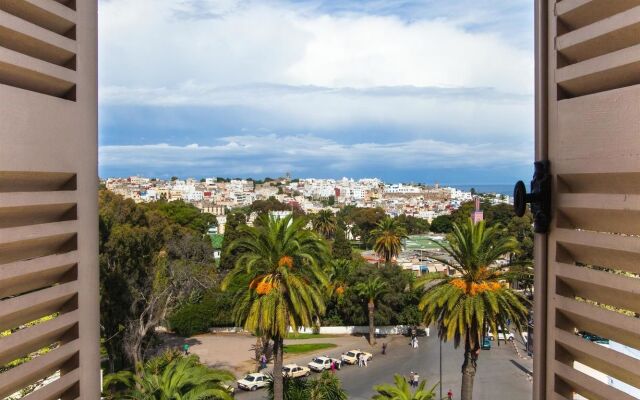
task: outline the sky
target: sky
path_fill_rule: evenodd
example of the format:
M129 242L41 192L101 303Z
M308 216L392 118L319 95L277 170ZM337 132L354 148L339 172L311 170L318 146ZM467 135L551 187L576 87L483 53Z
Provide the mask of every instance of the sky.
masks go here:
M99 149L101 177L140 175L152 177L275 177L289 173L295 177L342 178L378 177L388 181L463 184L495 184L530 178L533 159L533 9L531 0L330 0L99 0Z

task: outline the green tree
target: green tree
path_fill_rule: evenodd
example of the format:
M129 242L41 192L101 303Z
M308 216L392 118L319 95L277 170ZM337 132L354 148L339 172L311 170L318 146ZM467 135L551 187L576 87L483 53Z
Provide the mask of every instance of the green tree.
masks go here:
M378 222L376 227L372 232L375 241L374 244L374 250L379 256L383 257L387 264L399 255L402 250L402 241L408 237L405 229L398 220L387 217Z
M144 205L149 210L156 210L173 222L180 225L191 229L202 234L206 233L210 227L217 225L216 217L212 214L200 212L198 208L191 204L181 200L169 202L162 200Z
M327 287L329 292L330 297L334 296L341 298L347 288L347 284L351 268L351 263L349 260L339 259L333 259L328 265L325 270L329 283Z
M241 227L246 226L246 215L240 212L232 212L227 215L227 217L221 251L220 268L222 270L232 270L240 253L240 249L230 249L232 243L239 239L242 235L241 231Z
M231 249L240 249L241 253L234 268L223 281L223 289L228 287L233 281L249 282L249 284L240 286L235 299L234 312L234 319L247 330L262 336L267 335L274 340L274 397L279 400L283 399L283 382L281 372L283 361L283 340L290 328L307 327L313 326L314 319L325 312L323 290L327 283L327 278L320 266L326 259L328 251L323 241L312 232L304 228L307 222L305 218L286 217L278 220L263 214L252 227L242 227L241 230L244 235L232 244Z
M424 219L406 215L402 214L396 218L398 220L399 224L405 226L408 234L411 235L429 233L430 225L428 221Z
M378 277L370 277L367 281L358 283L355 288L359 295L367 300L368 313L369 317L369 342L372 346L376 343L375 336L375 326L374 321L375 301L387 291L387 284Z
M324 371L318 378L312 380L304 379L294 379L284 378L284 383L283 400L346 400L348 397L341 385L339 378L334 374L328 371ZM272 379L268 387L268 400L274 400L274 384Z
M335 215L329 210L321 210L314 216L312 221L313 229L325 238L328 239L332 237L336 232L337 224Z
M481 340L487 325L496 333L498 327L508 327L507 321L514 323L515 329L521 332L527 317L527 300L501 283L505 278L495 263L498 259L515 250L516 243L513 238L504 236L497 225L487 229L484 221L474 224L469 218L464 226L455 225L447 246L437 243L447 254L450 258L440 258L439 261L457 271L461 277L450 277L438 274L430 275L418 281L417 285L424 286L425 290L419 305L423 313L423 321L427 326L433 323L437 324L440 340L446 341L453 339L455 348L464 342L464 360L462 368L461 400L472 400L473 386Z
M105 190L99 193L99 247L101 318L102 333L109 360L110 372L140 363L150 346L156 327L175 307L192 296L200 294L213 281L213 253L210 241L189 227L179 225L157 210L139 205Z
M328 371L323 371L319 378L309 381L309 395L306 399L313 400L347 400L348 398L347 393L342 389L340 380L336 375Z
M352 250L350 242L347 240L345 232L343 228L340 224L337 224L335 235L335 237L332 248L332 252L333 258L338 259L351 260L352 256Z
M433 219L430 226L430 230L435 233L448 233L452 231L453 225L451 216L447 215L440 215Z
M202 400L217 399L229 400L233 398L222 385L233 380L234 376L230 372L208 368L201 364L195 355L184 357L180 355L175 351L169 351L158 357L151 359L139 369L143 372L138 375L126 370L105 376L103 390L108 399L171 400ZM124 388L120 392L117 387Z
M425 380L421 381L415 392L414 392L405 378L398 374L394 374L394 384L385 384L374 386L374 390L378 393L371 400L436 400L436 395L435 390L438 384L434 385L431 389L425 389L426 384Z

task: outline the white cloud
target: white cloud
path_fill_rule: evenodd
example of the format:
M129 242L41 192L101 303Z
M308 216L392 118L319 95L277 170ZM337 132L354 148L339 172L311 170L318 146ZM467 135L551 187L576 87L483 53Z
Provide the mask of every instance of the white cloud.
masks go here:
M107 169L115 167L133 170L150 166L159 169L166 167L211 170L223 175L247 175L291 171L302 174L316 171L320 168L334 173L382 165L391 169L412 170L419 168L454 168L499 167L529 164L530 154L525 151L516 151L489 143L477 145L468 145L424 139L386 144L372 143L362 143L347 145L331 140L308 135L304 136L281 136L272 134L263 136L239 136L223 138L218 145L208 146L194 144L183 146L164 144L142 145L100 146L100 166Z
M316 0L289 2L276 0L100 0L100 99L102 105L142 105L164 107L217 107L236 106L268 114L280 124L264 128L278 132L285 125L301 133L312 132L315 136L277 137L267 141L274 146L297 144L308 150L277 153L236 137L224 145L227 153L241 158L255 150L255 157L268 157L264 165L298 163L296 156L305 152L307 158L335 156L332 169L364 162L373 157L382 157L390 164L402 169L404 160L424 160L443 165L478 165L484 156L493 155L491 162L521 162L531 146L533 119L533 52L495 30L471 27L489 23L486 15L467 5L450 5L448 0L437 1L440 9L455 7L456 11L439 17L419 12L414 19L387 12L377 14L365 10L386 8L387 2L380 1L353 12L330 12ZM219 148L193 144L189 147L161 146L102 146L102 164L148 162L144 155L175 164L192 162L194 158L213 165L223 158L230 170L268 168L256 162L238 162L218 153ZM323 128L348 134L353 127L386 127L413 132L410 141L389 145L362 144L351 147L334 142L316 142ZM440 142L444 132L464 138L467 144ZM513 151L500 152L500 140L518 143ZM309 141L324 151L317 153L306 145ZM340 3L345 8L360 1Z
M460 22L446 19L407 21L393 15L381 16L357 14L335 15L313 12L299 6L265 1L257 2L221 1L179 2L172 0L111 0L100 2L100 32L102 56L102 82L104 86L118 85L152 87L174 86L189 81L199 84L219 86L257 82L334 87L359 87L404 85L454 87L492 87L504 92L532 93L533 56L529 50L515 47L495 33L466 31Z

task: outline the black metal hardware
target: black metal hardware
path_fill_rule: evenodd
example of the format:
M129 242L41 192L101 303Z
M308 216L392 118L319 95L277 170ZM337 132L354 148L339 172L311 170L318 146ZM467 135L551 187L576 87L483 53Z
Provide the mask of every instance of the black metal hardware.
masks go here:
M526 210L526 204L530 202L534 221L534 232L539 233L547 233L549 228L551 213L551 185L550 164L548 160L534 162L535 170L533 178L531 182L531 193L527 193L524 182L520 181L517 182L514 189L514 210L517 216L522 217Z

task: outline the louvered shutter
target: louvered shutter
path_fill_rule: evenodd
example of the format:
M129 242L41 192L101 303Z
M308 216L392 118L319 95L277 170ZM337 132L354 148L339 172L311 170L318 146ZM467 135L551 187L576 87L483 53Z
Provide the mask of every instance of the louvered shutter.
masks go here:
M97 236L97 7L96 0L0 0L0 398L9 398L25 388L34 390L27 399L98 399L100 395ZM29 354L33 358L25 363L14 363Z
M640 0L541 0L536 3L537 75L536 158L550 160L553 183L552 220L548 236L536 236L536 270L534 356L534 399L572 399L579 396L590 399L607 400L633 399L640 396L640 286ZM583 338L576 332L586 332L610 340L604 345Z

